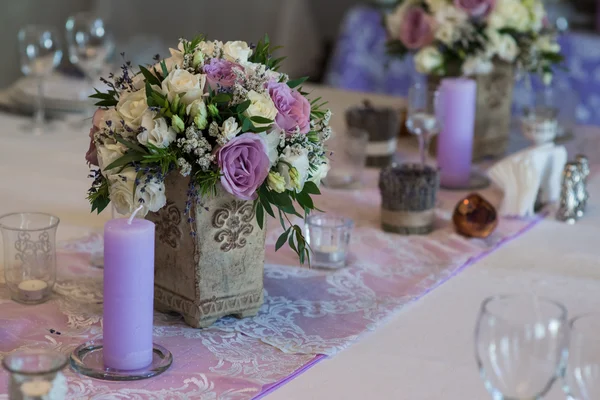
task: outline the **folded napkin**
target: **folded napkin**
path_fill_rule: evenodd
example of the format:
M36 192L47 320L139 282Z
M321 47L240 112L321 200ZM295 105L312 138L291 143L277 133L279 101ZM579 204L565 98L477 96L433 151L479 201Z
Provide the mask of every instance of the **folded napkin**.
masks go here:
M534 214L534 208L538 195L541 203L550 203L558 201L560 194L560 185L562 171L567 161L567 152L564 146L557 146L553 143L548 143L539 146L535 146L507 157L497 163L489 169L488 176L505 194L499 211L502 216L530 216Z

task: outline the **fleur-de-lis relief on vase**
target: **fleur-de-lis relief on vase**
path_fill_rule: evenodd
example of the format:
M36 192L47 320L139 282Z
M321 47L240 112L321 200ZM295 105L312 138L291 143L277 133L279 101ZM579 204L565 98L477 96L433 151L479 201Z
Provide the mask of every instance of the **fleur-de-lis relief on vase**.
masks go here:
M222 243L220 249L225 252L235 249L242 249L247 243L246 237L252 233L254 229L252 222L254 218L254 208L252 202L236 201L235 200L230 203L225 204L222 208L216 210L213 216L212 227L218 229L213 238L219 243Z

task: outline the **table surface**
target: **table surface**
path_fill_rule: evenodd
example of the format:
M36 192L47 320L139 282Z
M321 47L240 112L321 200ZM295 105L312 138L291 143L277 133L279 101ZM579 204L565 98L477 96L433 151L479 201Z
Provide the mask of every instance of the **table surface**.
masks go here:
M270 395L269 399L360 399L364 398L403 399L483 399L488 398L475 366L473 354L473 328L479 304L487 296L499 293L529 292L549 296L563 302L573 315L597 310L600 305L600 296L597 289L600 278L600 246L596 245L600 230L600 212L593 199L600 198L600 177L594 175L589 185L592 201L585 218L572 227L549 218L518 239L506 245L418 301L406 307L376 331L366 335L355 344L335 357L325 360ZM59 215L62 219L58 239L74 238L101 227L111 214L91 215L85 198L89 183L84 157L88 144L87 131L74 129L72 122L56 122L54 132L37 138L20 130L27 121L22 118L1 114L0 119L0 213L24 210L46 211ZM343 129L343 110L368 98L376 105L403 107L404 101L399 98L363 94L311 86L310 90L328 100L334 113L332 124L335 129ZM564 399L556 384L548 399ZM596 148L582 144L597 159ZM595 132L587 130L587 137Z

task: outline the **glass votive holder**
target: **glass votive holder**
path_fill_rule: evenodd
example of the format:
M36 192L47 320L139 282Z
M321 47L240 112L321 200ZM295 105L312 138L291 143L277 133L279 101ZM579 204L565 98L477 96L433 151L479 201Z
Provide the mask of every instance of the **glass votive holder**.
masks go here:
M329 151L331 151L330 160L330 169L324 181L326 186L334 188L347 188L360 184L365 166L366 158L366 149L368 142L368 133L363 130L351 128L341 134L334 132L327 145Z
M559 129L556 109L543 107L545 108L535 108L529 111L521 120L522 133L529 141L536 145L547 143L554 141L558 134Z
M439 170L431 167L418 164L404 164L400 165L393 165L381 171L379 185L382 198L381 218L382 230L389 232L407 235L416 234L429 234L433 229L437 194L440 183L440 177Z
M349 108L345 114L346 120L348 127L364 130L368 133L368 142L365 149L367 155L366 166L380 168L390 165L393 161L396 151L398 134L399 134L401 119L399 110L388 107L374 107L369 101L365 101L363 106Z
M341 268L345 266L349 250L349 242L354 223L351 219L332 215L323 214L308 216L305 226L306 234L306 239L312 250L311 264L317 267L336 269Z
M56 352L44 350L25 350L15 352L5 356L2 362L3 368L10 373L8 391L10 400L31 400L43 399L56 400L65 398L68 390L67 380L61 372L66 365L68 360L66 356Z
M0 230L2 234L4 246L4 271L6 284L9 289L12 299L23 304L38 304L44 302L50 297L56 278L56 255L55 240L56 232L59 222L59 218L49 214L32 212L6 214L0 218Z

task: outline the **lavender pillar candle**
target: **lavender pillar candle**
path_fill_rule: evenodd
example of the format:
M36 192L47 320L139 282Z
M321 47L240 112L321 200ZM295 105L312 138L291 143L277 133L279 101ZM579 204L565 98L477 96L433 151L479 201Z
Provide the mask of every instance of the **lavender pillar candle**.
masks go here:
M154 255L154 245L155 225L150 221L139 219L114 219L107 222L104 229L104 285L103 356L105 367L122 370L135 370L147 367L152 362L153 352L152 334L153 330Z
M476 81L463 78L449 78L442 80L440 88L440 97L443 122L443 128L438 139L438 164L441 176L441 186L449 188L467 186L470 178L473 147L476 103Z

